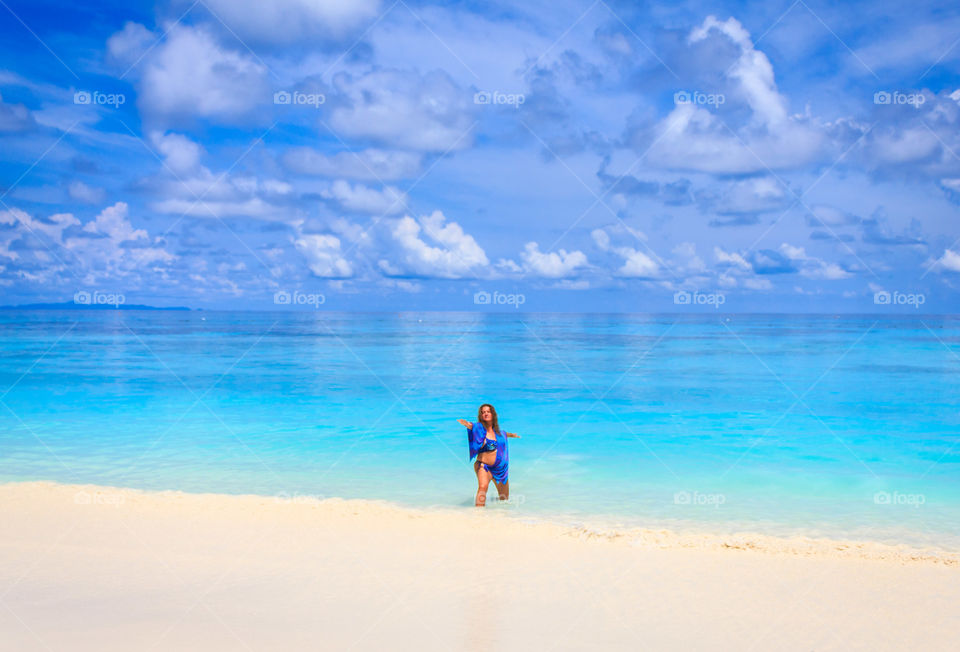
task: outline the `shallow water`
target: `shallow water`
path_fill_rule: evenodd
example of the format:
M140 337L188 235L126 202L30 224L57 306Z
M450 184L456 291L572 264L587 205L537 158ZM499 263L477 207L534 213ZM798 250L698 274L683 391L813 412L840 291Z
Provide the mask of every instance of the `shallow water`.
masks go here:
M481 401L495 404L503 427L523 436L510 442L512 503L496 506L520 515L580 522L722 532L739 530L889 541L960 549L960 435L956 383L960 362L960 318L939 316L587 315L456 313L335 313L2 311L0 320L0 480L38 479L158 489L387 499L411 506L470 506L475 483L459 418L474 419Z

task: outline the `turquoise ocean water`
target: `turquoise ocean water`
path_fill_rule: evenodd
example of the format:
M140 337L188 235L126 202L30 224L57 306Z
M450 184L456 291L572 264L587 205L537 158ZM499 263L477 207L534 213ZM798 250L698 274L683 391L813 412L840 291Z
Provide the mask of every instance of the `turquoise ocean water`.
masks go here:
M713 532L747 531L900 542L960 550L960 419L956 379L960 370L960 319L952 317L577 314L74 311L0 311L0 480L47 480L153 489L383 499L410 506L468 508L476 485L458 418L474 419L480 402L494 403L503 427L523 436L510 442L512 504L492 506L519 516L607 526L637 526Z

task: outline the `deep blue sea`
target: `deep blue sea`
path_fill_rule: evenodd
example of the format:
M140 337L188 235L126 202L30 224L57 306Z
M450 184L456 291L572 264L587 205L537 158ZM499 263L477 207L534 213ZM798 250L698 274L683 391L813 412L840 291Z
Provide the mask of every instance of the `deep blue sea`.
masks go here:
M636 526L714 532L745 531L901 542L960 550L960 421L957 380L960 375L960 318L939 316L651 315L572 314L93 311L0 311L0 481L37 480L190 491L383 499L410 506L470 507L476 486L459 417L474 421L480 402L495 404L502 428L522 435L509 441L512 500L492 507L521 516L609 526Z

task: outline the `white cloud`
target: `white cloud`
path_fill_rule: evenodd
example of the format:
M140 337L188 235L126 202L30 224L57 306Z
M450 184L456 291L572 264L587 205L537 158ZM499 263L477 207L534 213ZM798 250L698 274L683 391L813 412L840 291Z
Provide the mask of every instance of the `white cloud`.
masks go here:
M105 209L98 214L95 219L84 225L83 231L88 233L105 236L118 244L147 238L146 230L135 229L127 219L128 205L123 202L119 202Z
M943 187L951 191L955 192L960 193L960 178L943 178L940 182Z
M719 213L756 213L770 211L783 208L787 198L783 184L770 176L766 176L737 181L731 183L726 193L718 202L714 209Z
M64 276L58 279L75 281L77 276L86 284L105 279L118 280L136 279L151 271L163 270L176 258L156 242L151 242L146 230L134 228L127 216L129 206L121 201L100 212L95 218L83 225L73 214L61 213L42 219L34 218L21 210L14 209L0 213L0 223L12 228L0 230L0 256L19 261L21 278L39 283L54 283L69 265L74 276ZM44 247L38 248L27 248L22 253L10 250L12 243L26 240L43 235Z
M657 276L660 271L659 265L649 256L641 251L629 246L612 246L610 232L620 236L628 232L634 237L642 241L646 238L641 232L619 225L607 229L596 229L591 232L591 236L598 248L602 251L610 251L624 259L623 265L617 270L616 275L628 278L649 278Z
M797 247L784 242L779 248L780 252L791 261L798 263L799 273L807 278L823 280L838 280L849 278L851 274L835 263L829 263L815 257L808 255L803 247Z
M940 139L930 128L919 127L900 129L889 128L875 130L872 135L870 151L880 162L894 164L915 162L929 157L940 151Z
M737 268L745 272L752 272L752 267L741 254L734 252L728 252L716 245L713 250L715 259L719 263Z
M0 255L11 260L18 260L22 257L15 251L11 250L11 245L15 242L32 236L36 237L42 234L49 241L60 243L63 231L72 226L76 226L81 223L71 214L56 214L44 220L36 219L20 209L14 208L0 212L0 224L10 227L0 230Z
M355 30L365 22L376 17L380 8L380 0L273 0L269 2L254 0L205 0L205 5L241 39L272 44L281 44L309 39L314 45L330 38L338 39Z
M674 271L680 271L686 274L697 274L706 272L706 266L702 259L697 255L695 243L689 242L683 242L676 246L672 251L674 255Z
M151 141L163 156L164 164L161 175L150 184L163 199L153 202L150 207L157 212L206 218L243 217L297 223L302 222L302 217L297 211L291 212L280 203L293 192L293 187L285 181L278 179L262 179L252 176L231 176L228 171L217 175L199 162L204 151L200 145L183 135L175 133L152 132Z
M372 148L354 152L340 152L330 156L308 147L300 147L289 150L282 159L288 169L303 174L365 180L381 180L386 181L413 177L419 172L422 160L422 154L410 152L384 150Z
M159 37L139 23L127 21L121 31L115 33L107 39L107 53L108 59L121 66L127 67L136 65L149 48Z
M787 243L782 243L779 250L788 258L795 261L802 261L808 259L804 248L793 246Z
M814 205L811 210L814 219L808 220L811 225L820 225L834 227L849 225L858 222L858 218L835 207L827 205Z
M0 94L0 132L17 132L24 131L33 127L35 123L34 117L25 105L4 103Z
M538 242L528 242L521 254L524 271L533 275L551 278L561 278L572 275L577 269L587 265L587 257L580 251L567 252L564 248L554 252L540 252Z
M199 144L180 134L172 133L152 132L149 139L163 156L165 164L174 174L181 175L198 170L203 149Z
M335 129L353 137L370 138L389 146L422 151L443 151L466 148L472 141L472 94L461 88L444 72L437 70L421 75L415 72L380 69L358 77L343 72L334 77L333 84L339 94L343 95L344 103L333 110L330 121Z
M323 278L345 278L353 275L352 265L341 255L341 241L333 235L315 234L303 234L293 242L297 250L306 258L308 267L314 275Z
M748 33L735 18L722 22L711 16L690 33L689 43L696 44L714 35L732 42L740 52L731 70L732 85L727 101L731 102L736 97L743 97L750 109L750 120L736 128L730 127L712 110L693 103L679 103L654 130L648 156L651 161L665 167L724 174L756 172L771 169L798 167L815 159L824 148L825 138L821 130L810 125L808 119L788 115L785 99L777 89L772 66L765 54L755 48Z
M445 278L462 278L483 275L489 262L485 253L470 234L466 234L457 222L448 222L441 211L436 211L430 215L415 220L407 215L393 223L390 234L399 250L391 253L399 254L399 260L381 259L378 264L382 271L393 276L408 274L419 276Z
M772 64L764 53L755 49L749 33L737 20L731 17L725 22L718 21L714 16L708 16L700 26L692 31L688 40L693 43L706 39L712 30L716 30L730 39L740 50L740 55L731 69L730 75L740 81L740 87L754 113L754 118L767 127L774 127L783 123L787 118L787 110L785 100L777 91Z
M68 189L69 196L73 199L81 202L94 204L102 202L106 193L102 188L98 188L92 187L80 181L74 181L69 184Z
M159 120L207 118L230 122L247 119L254 109L272 102L272 94L266 83L267 69L248 55L227 49L218 44L206 29L178 24L170 29L164 42L149 52L144 59L138 104L146 115Z
M406 207L406 195L395 187L386 186L380 190L369 188L361 184L351 186L347 181L337 180L327 189L321 192L321 196L336 203L344 209L350 212L377 215L386 215L393 214L403 211Z
M769 290L773 288L773 284L769 279L763 278L750 277L743 280L743 284L745 288L755 290Z
M960 254L950 249L946 249L941 258L937 261L942 269L944 269L955 272L960 272Z

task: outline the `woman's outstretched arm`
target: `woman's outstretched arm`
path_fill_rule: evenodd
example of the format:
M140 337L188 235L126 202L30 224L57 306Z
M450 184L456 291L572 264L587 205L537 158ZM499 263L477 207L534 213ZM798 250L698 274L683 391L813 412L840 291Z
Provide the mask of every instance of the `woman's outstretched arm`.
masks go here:
M520 435L513 433L505 432L507 433L503 433L509 438L520 438Z
M474 424L470 422L463 419L458 419L457 421L463 426L469 429L472 429L473 425Z

